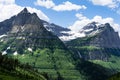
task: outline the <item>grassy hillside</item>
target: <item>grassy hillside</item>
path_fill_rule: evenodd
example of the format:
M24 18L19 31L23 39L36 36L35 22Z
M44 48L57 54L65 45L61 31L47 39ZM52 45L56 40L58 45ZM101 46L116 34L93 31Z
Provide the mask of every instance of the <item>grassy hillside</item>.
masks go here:
M95 80L99 80L100 78L96 79L97 77L96 77L97 75L102 76L102 78L106 78L109 77L109 76L117 73L118 72L120 72L120 49L118 48L110 48L100 47L100 46L96 44L96 45L91 44L91 41L97 36L94 36L90 37L80 38L67 42L66 44L73 54L73 55L76 60L78 67L79 70L84 72L84 74L89 76L90 75L93 77L91 78L89 77L89 79L94 80L95 78ZM100 74L96 72L101 72L101 74ZM83 62L85 61L90 61L88 62ZM108 76L106 77L106 74L108 74ZM83 59L83 61L80 60ZM82 67L80 66L83 65ZM89 63L90 62L92 63ZM90 67L87 67L88 66Z
M20 75L20 79L22 79L21 74L24 76L23 73L26 75L30 76L30 80L31 78L31 76L33 77L32 80L34 80L34 75L35 73L38 77L35 77L35 80L39 80L39 78L41 79L37 72L38 72L44 75L49 80L81 80L104 80L109 77L110 73L109 74L109 69L103 67L96 64L94 64L90 62L82 60L72 59L75 58L75 57L70 54L72 53L67 50L60 49L56 49L52 50L47 48L43 48L41 49L39 48L33 51L29 51L27 48L24 52L24 54L19 54L15 55L11 54L8 55L9 59L14 58L12 59L14 60L18 59L21 63L26 65L27 66L16 67L15 69L16 73L14 75L15 75L18 77L15 77L11 80L14 80L14 78L19 78ZM91 50L95 47L87 47L88 50L89 49ZM9 76L14 74L12 73L11 72L8 77L12 77L11 76ZM29 65L33 67L30 69L28 69L29 67ZM5 74L6 76L7 74L7 72L6 71ZM35 69L33 70L31 72L31 69ZM4 74L1 76L4 77ZM22 77L24 78L23 80L27 78ZM86 47L84 47L82 48L86 48ZM17 72L18 74L18 75L16 74Z
M34 70L35 69L31 68L32 67L27 64L22 64L16 59L9 58L6 56L2 56L0 53L0 80L47 80L43 77L44 76Z
M48 73L48 77L53 80L59 79L62 80L105 80L110 75L109 71L110 73L109 69L103 67L96 64L94 64L90 62L82 60L79 60L73 59L73 56L71 56L70 52L64 50L58 49L56 49L53 51L47 48L43 48L45 49L37 49L36 51L32 52L26 51L26 53L21 55L22 54L19 54L15 56L11 55L13 58L17 58L18 59L23 63L29 63L27 64L32 65L33 68L38 70L38 72L43 73Z
M20 62L24 64L28 63L30 65L35 69L39 71L37 72L44 73L48 73L49 78L51 78L53 80L59 79L62 80L83 80L82 77L83 75L80 74L78 70L76 70L76 68L74 64L73 65L74 61L71 56L69 52L70 51L66 51L62 49L57 49L51 50L47 48L42 48L44 49L36 49L35 51L31 52L27 50L26 49L25 54L19 54L15 56L14 57L12 53L11 56L11 57L16 59L20 60Z

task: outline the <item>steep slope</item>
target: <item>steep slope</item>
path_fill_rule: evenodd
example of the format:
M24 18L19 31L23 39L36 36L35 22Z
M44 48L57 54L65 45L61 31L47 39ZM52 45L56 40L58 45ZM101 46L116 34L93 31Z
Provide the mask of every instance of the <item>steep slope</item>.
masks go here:
M70 34L64 33L61 32L67 32L72 31L70 29L59 26L53 23L50 23L43 20L40 20L43 22L43 26L49 31L50 31L59 37L62 36L66 35L67 36Z
M46 78L44 78L42 74L39 73L34 70L33 69L30 65L26 64L22 64L16 59L9 58L6 56L2 56L2 53L0 53L0 80L9 80L7 79L12 80L29 80L27 79L32 80L46 80Z
M113 73L117 71L120 71L120 64L119 66L120 58L119 60L120 54L120 40L117 32L113 31L115 30L108 24L109 23L103 24L97 27L95 24L92 23L84 27L84 29L88 29L89 28L93 29L93 31L90 31L87 36L83 38L79 38L74 40L72 40L66 43L66 44L70 50L74 53L74 56L78 59L82 58L83 59L90 61L94 63L102 65L102 66L113 70ZM97 31L97 33L90 35L95 31Z
M101 30L104 26L104 24L101 24L96 22L92 22L88 24L82 28L82 29L78 32L83 33L87 36L94 35L100 32Z
M35 13L32 14L28 12L26 8L17 15L11 18L0 23L0 25L1 31L3 30L4 32L1 32L1 33L0 40L0 51L2 52L2 56L3 55L7 54L10 58L18 59L21 63L31 65L32 67L33 68L39 72L44 73L42 74L47 73L46 76L51 80L103 80L107 78L108 78L109 73L109 69L105 68L95 64L85 61L73 59L74 58L71 53L66 47L62 41L55 35L47 30L46 29L43 23L43 20L39 19ZM64 28L57 27L58 30ZM55 26L54 24L50 24L49 28L51 25ZM9 24L7 23L8 21L9 23ZM97 76L94 75L97 74ZM95 71L92 70L97 70ZM4 26L3 24L4 22ZM90 73L91 71L91 75Z
M43 26L49 31L58 36L59 38L60 39L64 42L75 39L79 37L83 37L86 35L83 33L77 32L70 30L72 29L62 27L57 25L56 24L47 22L43 20L40 20L43 22Z
M65 48L63 43L60 41L58 37L54 35L50 32L45 29L42 24L41 20L37 17L36 13L30 14L32 13L29 13L25 8L24 10L20 12L17 16L15 16L12 22L10 22L12 24L8 25L10 26L6 28L9 30L5 30L7 29L3 27L5 26L0 26L0 27L4 29L2 30L0 30L0 32L3 31L8 31L1 34L3 34L7 35L3 38L0 39L3 40L4 43L9 44L11 45L8 45L12 48L14 48L16 50L22 48L22 49L33 48L33 50L37 48L37 47L41 48L39 47L44 48L44 47L47 48ZM4 23L7 23L5 20ZM16 48L14 47L15 45L16 47ZM11 19L9 20L11 21ZM9 38L9 42L8 40Z
M17 15L9 19L2 22L1 23L0 25L5 24L7 24L7 21L11 21L10 22L7 27L6 25L0 26L1 29L0 32L3 30L4 32L1 33L0 44L0 50L2 53L2 55L8 54L9 57L16 58L21 62L24 64L28 63L30 65L35 69L37 69L39 72L44 73L44 72L48 73L50 79L51 77L52 79L53 80L60 79L60 80L64 79L65 80L74 80L81 79L81 74L75 68L75 64L74 66L73 61L71 55L68 50L65 46L64 44L57 36L50 32L45 29L45 27L43 27L43 23L42 20L40 20L36 14L36 13L31 14L31 12L30 14L26 8L23 10ZM4 28L5 27L7 28Z
M112 27L111 27L109 23L106 23L106 24L98 26L97 30L99 34L97 34L97 35L94 39L94 40L90 42L90 45L99 46L97 47L111 48L120 48L120 39L117 31L116 33ZM94 28L94 30L95 30L95 29ZM92 32L93 34L93 31ZM95 35L96 35L96 34L95 33ZM93 35L92 34L92 36L93 36Z
M75 64L78 71L79 69L79 71L82 75L81 74L82 79L80 80L88 80L86 79L91 80L103 80L107 78L107 77L113 73L111 73L112 71L101 66L97 65L94 64L83 60L76 60L75 58ZM62 28L59 29L59 27L55 25L56 26L52 26L51 24L45 22L44 25L45 28L48 28L46 29L52 32L58 36L59 36L60 39L64 41L64 39L66 39L66 36L68 37L67 40L66 40L65 41L69 40L74 39L78 37L81 37L81 33L76 34L78 33L71 33L72 31ZM66 33L64 34L60 35L62 34L60 33ZM69 73L72 72L71 70ZM58 32L59 33L56 32L57 30ZM73 56L74 58L74 55Z

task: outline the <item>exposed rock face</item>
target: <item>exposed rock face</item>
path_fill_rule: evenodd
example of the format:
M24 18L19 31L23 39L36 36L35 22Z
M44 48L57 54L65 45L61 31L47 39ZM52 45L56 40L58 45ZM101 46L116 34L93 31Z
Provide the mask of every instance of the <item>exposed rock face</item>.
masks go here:
M87 60L101 60L108 61L110 56L113 55L115 55L120 56L120 39L118 33L114 31L114 30L110 25L109 23L99 25L98 27L95 22L93 23L91 23L83 28L85 30L83 31L88 30L90 31L86 31L90 34L87 34L87 36L83 38L79 38L74 40L72 40L66 43L68 47L72 50L73 48L73 52L75 53L75 56L79 58L83 58ZM91 33L95 33L96 34L91 34ZM90 30L91 28L91 32Z
M7 47L10 46L13 51L16 50L24 50L30 48L34 49L39 48L48 48L52 49L57 48L65 48L64 44L60 41L58 37L45 29L43 25L42 20L40 20L36 14L36 13L31 14L31 13L28 12L26 8L25 9L18 14L18 15L11 18L0 23L0 33L1 35L5 34L8 35L0 39L1 41L7 45Z
M84 29L80 31L83 31L87 36L85 37L93 37L92 40L88 41L90 42L85 44L88 45L88 44L91 45L98 47L111 48L120 48L120 39L117 31L116 33L112 27L111 27L109 23L103 24L97 25L99 26L95 25L98 23L94 22L93 22L89 24L82 28Z
M12 54L18 58L21 61L29 64L36 69L39 70L43 69L42 72L48 71L46 73L53 77L53 80L73 80L80 80L79 78L81 77L79 72L76 70L74 65L72 62L72 57L70 56L71 54L60 39L55 35L51 32L47 30L46 29L43 25L43 21L39 19L35 13L32 14L28 12L26 8L16 16L11 20L10 18L11 23L9 23L9 28L6 32L6 28L4 28L6 26L1 26L0 27L4 29L5 32L1 33L2 34L7 34L0 38L0 50L2 53L2 55L11 54ZM71 72L71 70L75 72L68 74L68 72ZM64 73L59 70L63 70L65 71ZM6 24L6 21L3 22ZM76 73L75 75L72 73ZM71 76L75 76L71 78ZM18 54L23 54L21 55ZM52 70L52 75L51 73ZM62 74L62 78L61 76ZM63 76L64 75L66 76ZM58 76L58 79L57 78Z
M15 16L11 17L11 18L6 20L2 22L0 22L0 35L5 34L10 30L12 25L12 21L14 20Z
M50 71L50 77L54 76L53 80L85 80L83 79L92 80L103 80L109 75L103 72L106 72L106 69L98 65L98 66L91 63L85 61L75 62L74 61L71 55L71 51L70 53L68 49L67 50L63 43L57 36L56 35L62 35L59 33L64 30L69 31L69 29L65 29L60 27L59 26L52 29L56 34L55 35L45 28L45 27L42 20L39 19L35 13L32 14L28 12L26 8L25 9L18 14L18 15L11 18L0 23L0 34L2 35L0 39L0 51L4 52L2 54L12 53L17 58L21 61L29 64L29 63L36 69L40 69L40 71L49 73ZM81 52L80 51L79 56L82 57L89 58L89 56L87 55L81 54ZM55 26L57 26L53 24L51 24L49 25ZM76 65L76 67L75 67L73 63L77 64ZM24 54L22 55L17 55L19 54ZM95 72L91 70L93 70L94 68ZM79 45L79 43L76 44ZM77 70L76 68L77 66ZM79 73L78 71L79 69Z
M44 27L49 31L50 31L54 34L58 36L58 37L66 35L67 36L69 34L66 33L61 33L64 32L72 31L70 29L59 26L53 23L50 23L42 20Z
M105 27L100 28L102 31L98 34L97 35L91 42L90 40L90 45L99 46L97 47L111 48L120 48L120 39L117 31L116 33L114 30L110 25L110 24L107 23L103 26Z
M83 27L80 31L80 33L84 33L83 32L87 35L88 35L93 32L97 30L97 25L96 24L98 23L94 22L91 22L93 23L90 23Z

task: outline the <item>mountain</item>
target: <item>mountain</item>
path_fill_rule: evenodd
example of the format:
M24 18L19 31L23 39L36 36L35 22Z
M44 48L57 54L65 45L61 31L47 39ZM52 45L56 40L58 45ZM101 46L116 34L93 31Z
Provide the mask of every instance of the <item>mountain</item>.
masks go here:
M26 8L17 15L11 18L0 23L0 29L1 35L6 35L0 40L3 42L7 45L9 44L10 45L6 47L7 50L7 47L10 47L12 51L10 52L15 52L15 50L18 50L19 51L19 49L24 52L25 51L21 49L28 49L30 48L34 50L38 48L38 47L45 48L43 47L48 48L65 48L64 44L60 41L58 37L45 29L43 26L41 21L36 14L36 13L31 14L31 13L28 12ZM18 53L22 53L23 52L18 52ZM6 49L1 49L4 50ZM9 42L8 40L9 38ZM15 46L17 47L14 47Z
M77 53L73 53L73 49L76 51L73 47L71 48L67 44L68 48L67 49L66 45L60 40L62 36L63 38L61 39L67 40L63 37L69 36L67 39L68 40L75 39L81 36L81 34L79 33L72 32L72 31L66 28L63 28L57 25L49 23L43 20L39 19L36 13L32 13L32 14L26 9L28 8L24 8L22 11L15 16L11 17L11 18L6 20L2 22L0 22L0 52L2 52L2 56L7 56L7 57L19 60L21 64L25 64L30 65L33 69L38 71L39 73L44 74L44 76L48 78L48 80L104 80L108 78L112 73L111 74L111 69L102 66L93 62L88 61L81 59L76 58L77 55L74 55ZM86 45L88 44L86 43L85 43ZM10 71L13 72L15 71Z
M52 24L48 22L44 21L43 20L44 27L49 31L58 36L59 38L60 39L64 42L72 40L79 38L85 37L88 36L92 36L97 34L101 32L102 30L103 32L103 29L105 25L106 24L101 24L97 22L92 22L88 24L81 29L77 32L76 30L76 32L70 29L66 28L64 28L55 24L52 23ZM114 35L114 36L118 34L118 33L114 31L116 33L112 34L110 35ZM114 39L110 40L113 41L113 40ZM116 37L118 37L117 35ZM118 40L117 42L119 42Z
M68 34L66 33L61 33L63 32L67 32L72 31L70 29L62 27L53 23L45 22L47 21L42 20L43 24L44 27L49 31L50 31L59 37L64 35L68 36Z
M82 28L82 29L78 32L83 33L87 36L94 35L100 32L102 27L104 27L104 24L101 24L96 22L92 22L88 24Z
M86 37L82 38L80 38L81 40L85 38L89 38L92 39L87 41L89 42L84 42L84 45L92 45L97 47L110 48L120 48L120 39L117 31L116 33L112 27L111 27L109 23L103 24L97 26L95 22L91 22L93 23L90 23L82 28L81 32L86 34Z
M83 33L81 33L70 30L72 29L62 27L53 23L50 23L43 20L40 20L43 22L43 26L49 31L58 36L59 38L60 39L64 42L69 41L75 39L79 37L83 37L86 35Z
M64 42L72 40L83 37L96 35L96 34L101 32L103 27L104 27L104 24L101 24L96 22L92 22L88 24L81 29L77 32L78 31L74 31L68 28L64 28L53 23L45 22L47 21L42 20L43 24L44 27L49 31L56 35ZM116 33L117 35L117 32Z
M0 50L2 53L2 55L6 55L6 54L10 57L17 59L23 64L27 64L31 65L34 69L41 73L47 73L48 77L53 80L75 80L80 80L81 77L79 71L76 69L74 64L72 63L74 62L69 51L62 41L54 34L46 29L43 24L43 20L39 19L36 13L32 13L32 15L25 7L22 11L15 16L11 17L11 18L4 21L0 23L0 35L1 33L0 42ZM50 25L55 25L53 24L52 24Z
M109 23L97 25L99 23L93 22L91 23L90 23L84 27L83 28L82 33L83 31L86 35L86 37L80 38L79 38L66 42L66 46L68 46L68 47L73 53L76 59L83 59L100 65L107 68L112 69L113 73L115 72L115 73L120 71L120 65L119 67L120 58L119 60L120 54L120 39L118 33L114 31L114 30L110 25Z

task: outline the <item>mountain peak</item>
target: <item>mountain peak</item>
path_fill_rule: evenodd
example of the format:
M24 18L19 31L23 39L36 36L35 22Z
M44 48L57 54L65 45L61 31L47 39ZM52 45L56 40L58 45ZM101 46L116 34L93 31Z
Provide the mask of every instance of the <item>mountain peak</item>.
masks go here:
M112 26L108 23L106 23L104 24L105 30L106 31L107 30L108 31L115 32L115 31Z
M29 13L30 12L26 9L28 8L24 8L20 13L21 14L25 13Z
M99 22L92 21L94 22L88 23L91 24L95 25Z
M112 26L108 23L105 23L105 26L110 27Z
M84 30L89 29L96 29L97 28L96 24L98 23L96 22L92 22L83 27Z
M24 8L20 13L18 13L13 22L13 25L21 25L22 26L26 24L36 24L37 22L37 25L40 21L39 18L36 13L31 13L26 9L28 8Z
M104 24L110 26L110 24L108 23L106 23Z

